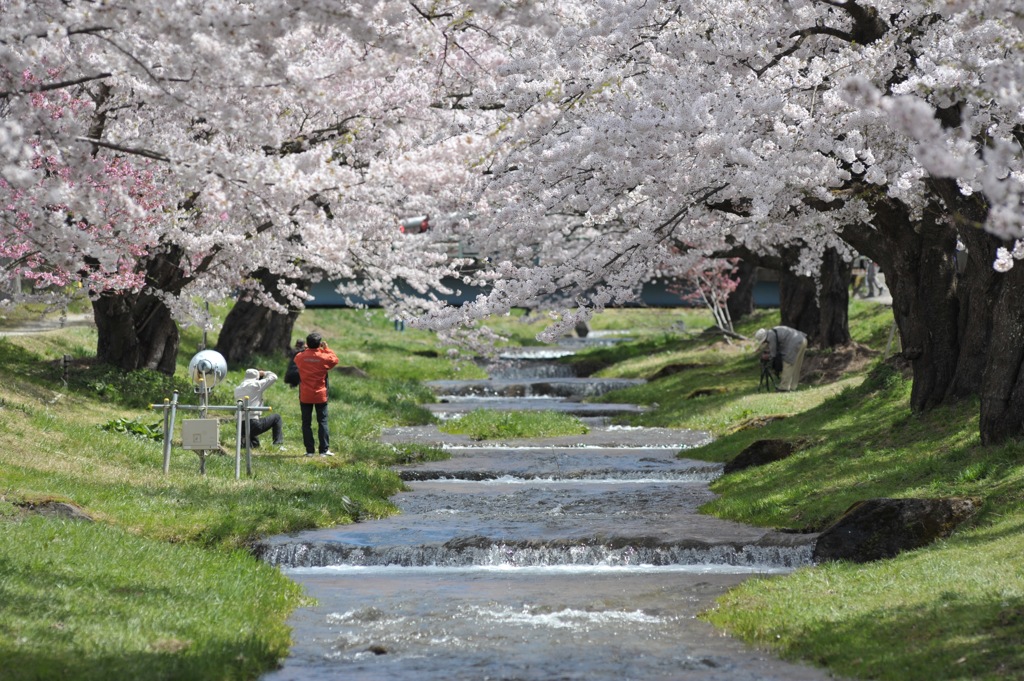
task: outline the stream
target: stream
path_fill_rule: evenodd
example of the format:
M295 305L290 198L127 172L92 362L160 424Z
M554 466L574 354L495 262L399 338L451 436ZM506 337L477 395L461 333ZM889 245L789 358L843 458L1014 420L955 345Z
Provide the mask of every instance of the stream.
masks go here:
M409 488L392 499L402 512L394 517L270 538L260 548L261 559L278 566L317 600L317 605L297 610L290 619L295 644L281 668L262 677L266 681L329 679L413 681L492 680L514 681L627 680L815 681L832 678L826 671L784 662L724 635L696 617L720 595L745 580L780 575L810 563L815 536L782 533L700 515L696 509L714 497L707 484L721 473L721 465L678 457L708 440L708 435L697 431L609 426L611 415L641 409L635 405L591 404L580 400L622 387L622 381L574 378L544 356L518 356L490 366L490 380L435 382L439 402L428 406L443 420L477 409L553 409L577 415L591 427L584 436L480 443L430 427L390 428L382 437L388 442L428 442L445 447L451 459L397 468Z

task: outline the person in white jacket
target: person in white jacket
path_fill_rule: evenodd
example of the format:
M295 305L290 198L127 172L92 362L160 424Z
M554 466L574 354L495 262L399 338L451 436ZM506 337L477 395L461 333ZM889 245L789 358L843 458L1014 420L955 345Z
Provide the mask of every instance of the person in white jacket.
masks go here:
M783 366L777 389L781 392L788 392L796 389L799 381L803 359L808 344L807 335L798 330L782 325L768 329L762 328L757 330L754 337L758 348L763 349L767 345L768 356L772 358L781 355Z
M235 401L242 400L248 397L250 407L264 407L263 393L277 380L277 375L270 371L248 368L245 373L244 379L234 390ZM258 436L269 430L273 430L273 444L283 450L283 427L281 415L273 412L255 412L265 414L259 417L250 419L249 424L250 447L255 448L260 446Z

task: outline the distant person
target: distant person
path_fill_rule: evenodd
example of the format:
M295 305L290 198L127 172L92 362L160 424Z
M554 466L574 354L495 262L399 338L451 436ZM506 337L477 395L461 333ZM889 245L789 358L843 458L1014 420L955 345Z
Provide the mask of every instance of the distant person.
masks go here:
M871 298L875 297L876 293L880 294L881 292L880 288L877 282L878 267L873 260L868 260L866 270L866 276L867 296L865 297Z
M284 379L285 384L291 387L298 387L300 383L300 378L297 366L295 362L295 356L306 348L304 340L298 339L295 343L294 349L290 349L288 353L289 358L289 362L285 372Z
M248 398L249 407L264 407L264 392L277 380L277 375L272 372L249 367L245 372L244 380L234 389L234 396L236 401ZM269 430L273 430L273 444L283 451L282 417L278 414L271 412L261 412L267 415L249 419L249 446L254 449L260 446L258 436Z
M781 392L794 391L797 387L804 356L808 343L806 334L798 330L785 326L780 325L769 329L761 328L757 330L754 337L759 351L763 351L767 345L767 351L771 359L781 355L783 365L777 389Z
M966 270L968 257L968 251L966 246L958 235L956 242L953 258L954 258L955 272L957 276L962 276Z
M315 453L312 425L312 414L315 408L317 419L319 452L321 456L334 456L329 447L330 442L328 423L328 373L339 362L336 354L327 347L320 334L313 332L306 337L306 348L294 357L300 377L299 395L302 423L302 433L307 457L312 457Z
M851 294L854 298L859 295L865 283L866 277L867 259L862 257L857 257L854 261L852 274L853 274L852 290Z

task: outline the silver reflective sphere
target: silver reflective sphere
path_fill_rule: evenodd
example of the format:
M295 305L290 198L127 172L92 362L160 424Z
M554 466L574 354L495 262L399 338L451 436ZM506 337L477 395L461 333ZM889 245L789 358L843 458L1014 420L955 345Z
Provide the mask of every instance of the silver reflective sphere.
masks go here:
M190 380L197 389L211 389L225 379L227 372L227 365L223 355L213 350L203 350L196 354L189 363L188 372Z

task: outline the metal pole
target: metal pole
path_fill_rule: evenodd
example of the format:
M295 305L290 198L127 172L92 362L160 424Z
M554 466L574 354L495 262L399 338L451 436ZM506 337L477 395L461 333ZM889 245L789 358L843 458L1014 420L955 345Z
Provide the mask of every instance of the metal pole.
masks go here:
M243 401L239 400L236 405L236 437L235 460L235 479L239 480L240 474L241 446L243 431L248 445L249 426L247 421L243 426L243 413L242 409ZM245 404L248 404L248 397L245 397Z
M169 470L172 441L177 411L198 411L201 417L205 417L209 411L224 410L233 410L236 414L236 479L240 479L241 439L244 435L246 442L246 467L248 476L252 476L252 457L250 443L251 429L250 418L253 413L272 411L271 407L250 407L247 399L245 405L240 401L234 405L208 405L207 391L200 391L200 405L178 404L179 393L175 391L169 403L166 397L162 405L150 405L151 410L161 409L164 413L164 439L163 443L164 465L164 473L168 474ZM206 470L205 466L208 450L195 450L200 460L200 473L205 476Z
M248 478L252 476L251 434L251 414L249 404L249 398L245 396L244 409L245 430L246 464L246 469Z
M887 344L885 352L883 359L888 359L892 345L894 336L896 329L896 324L895 319L892 323L888 336Z
M166 475L169 471L170 455L171 433L169 427L169 406L170 400L165 397L163 407L163 429L164 433L163 438L163 473Z
M205 379L200 394L200 404L199 415L200 419L205 419L207 415L208 397L209 391ZM207 450L197 450L200 461L200 474L205 477L206 471L205 467Z
M169 471L171 446L171 438L173 434L175 424L177 401L178 403L178 391L174 391L171 398L168 421L168 426L165 430L164 472L166 475Z

